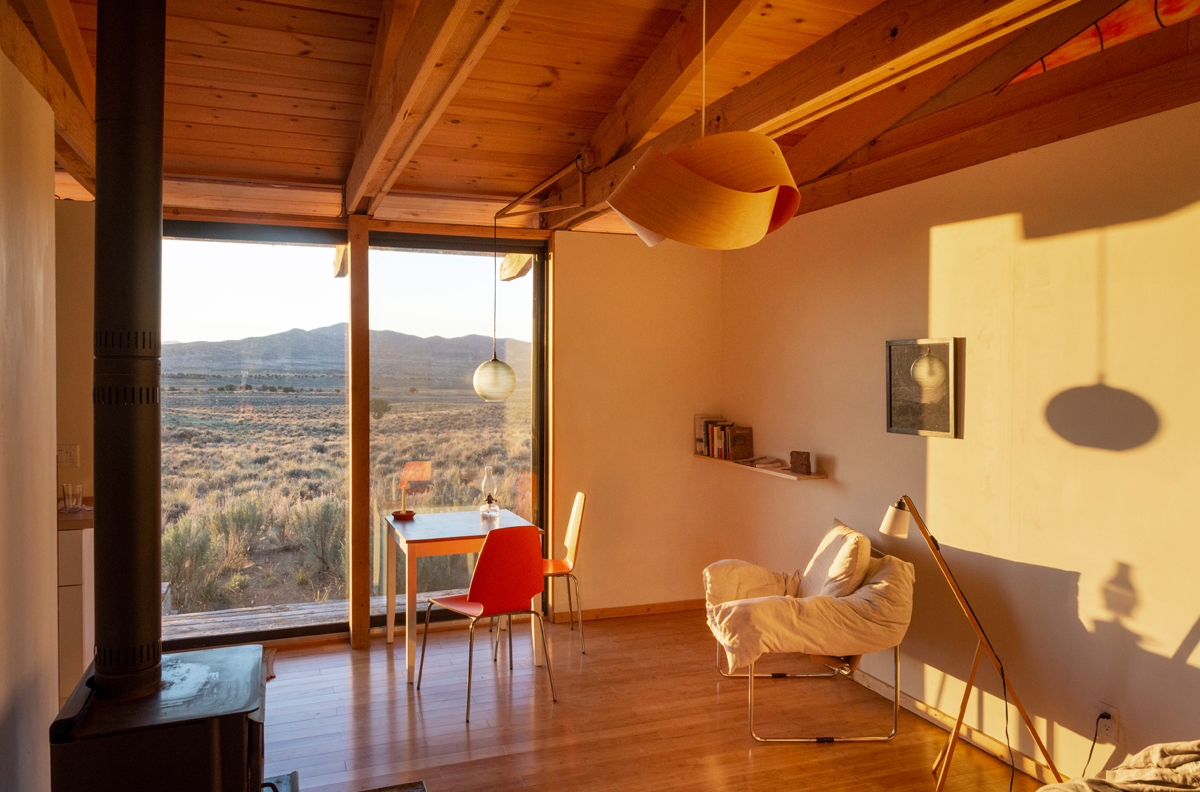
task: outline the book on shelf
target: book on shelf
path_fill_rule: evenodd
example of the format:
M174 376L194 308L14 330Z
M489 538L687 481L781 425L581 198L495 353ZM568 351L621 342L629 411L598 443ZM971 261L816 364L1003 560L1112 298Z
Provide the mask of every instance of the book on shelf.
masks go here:
M695 446L694 453L698 455L709 455L708 422L722 420L720 416L706 415L698 415L694 416L694 436Z
M694 453L719 459L736 460L753 457L753 442L752 431L750 427L737 426L734 422L725 420L718 416L694 415Z

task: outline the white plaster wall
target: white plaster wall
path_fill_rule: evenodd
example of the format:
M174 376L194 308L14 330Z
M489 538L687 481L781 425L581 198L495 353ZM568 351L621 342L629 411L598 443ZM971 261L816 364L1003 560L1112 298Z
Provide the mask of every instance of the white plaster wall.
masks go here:
M27 792L49 790L48 728L57 710L55 438L54 128L51 110L6 57L0 54L0 353L0 789Z
M718 466L693 456L692 416L717 409L720 359L720 256L669 242L649 249L637 237L584 233L557 233L553 264L554 514L558 532L556 554L562 556L561 542L576 491L588 496L579 553L580 595L587 610L702 599L701 569L718 558L719 520L715 500ZM565 591L560 590L556 610L565 610Z
M1200 489L1200 423L1196 409L1200 281L1200 105L1192 105L804 216L759 245L723 256L722 406L725 417L754 426L758 453L812 450L830 481L794 483L732 470L721 481L721 553L787 569L803 566L834 516L869 534L874 542L917 565L916 608L902 663L901 689L945 711L955 712L976 642L918 536L902 542L876 533L886 506L904 492L914 497L994 642L1022 699L1068 775L1081 772L1101 700L1120 707L1122 736L1117 746L1100 745L1090 771L1154 742L1200 738L1200 565L1195 498ZM964 439L953 440L889 434L885 432L884 341L933 336L965 337ZM1073 446L1051 431L1043 414L1047 401L1063 389L1097 382L1097 266L1102 254L1107 278L1108 383L1144 396L1161 416L1160 434L1142 448L1121 452ZM972 700L967 721L1004 741L1004 711L997 674L982 670L983 696ZM1018 750L1033 756L1037 750L1010 710L1009 731ZM863 667L880 678L890 678L890 657L874 656Z
M56 200L55 205L57 438L58 444L78 444L80 448L80 466L59 468L59 482L81 482L85 496L93 495L93 419L92 396L93 364L95 202Z

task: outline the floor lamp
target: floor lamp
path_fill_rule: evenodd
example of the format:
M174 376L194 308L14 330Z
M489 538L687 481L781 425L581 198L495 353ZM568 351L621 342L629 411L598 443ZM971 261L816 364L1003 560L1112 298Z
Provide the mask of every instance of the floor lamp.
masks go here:
M967 600L949 569L942 555L937 541L930 533L911 499L906 494L894 506L890 506L880 527L881 533L899 538L907 538L910 514L914 519L936 562L964 613L977 634L978 643L955 725L933 766L933 772L937 777L936 792L943 790L980 662L985 653L991 660L1001 677L1004 687L1053 773L1059 782L1064 781L1019 699L1015 690L1005 674L1001 663ZM1012 750L1010 745L1010 762Z

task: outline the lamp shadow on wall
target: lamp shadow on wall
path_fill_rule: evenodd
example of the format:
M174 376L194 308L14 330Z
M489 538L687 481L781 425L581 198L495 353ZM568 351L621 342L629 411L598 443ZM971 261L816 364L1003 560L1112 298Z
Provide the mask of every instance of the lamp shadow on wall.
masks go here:
M1131 450L1147 443L1157 435L1160 425L1158 413L1148 401L1134 393L1099 382L1093 385L1069 388L1055 395L1046 405L1045 417L1052 430L1062 438L1077 446L1116 451Z
M1126 623L1140 606L1133 567L1119 560L1100 591L1109 618L1096 621L1091 631L1079 617L1080 573L1007 560L941 545L942 552L981 622L1025 708L1034 719L1046 719L1046 747L1053 753L1055 724L1090 741L1101 699L1120 707L1110 692L1111 686L1136 677L1139 698L1159 701L1162 712L1175 710L1182 691L1200 691L1200 670L1188 664L1188 658L1200 643L1200 618L1170 658L1144 649L1144 638ZM930 583L916 588L915 614L905 652L923 664L961 681L967 678L977 638L930 558L918 561L917 578ZM961 688L948 689L944 678L935 688L913 693L944 712L957 713ZM1170 723L1138 723L1144 744L1194 739L1194 735L1176 733ZM1003 695L999 676L988 663L982 664L975 686L999 700ZM1013 748L1028 756L1039 756L1035 743L1018 722L1010 721L1009 730ZM1120 762L1126 754L1146 746L1121 742L1106 766ZM1020 581L1019 595L1008 599L995 596L1014 580ZM1070 668L1076 684L1062 685L1054 669ZM983 699L977 696L972 713L976 724L983 722ZM989 733L995 734L996 724L988 722Z

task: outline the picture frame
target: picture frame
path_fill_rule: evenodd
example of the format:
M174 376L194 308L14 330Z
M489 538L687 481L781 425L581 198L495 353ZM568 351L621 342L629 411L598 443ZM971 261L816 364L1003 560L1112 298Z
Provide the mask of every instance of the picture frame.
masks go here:
M888 432L933 437L955 438L957 430L957 377L958 367L956 338L943 338L892 340L886 341L886 426Z

